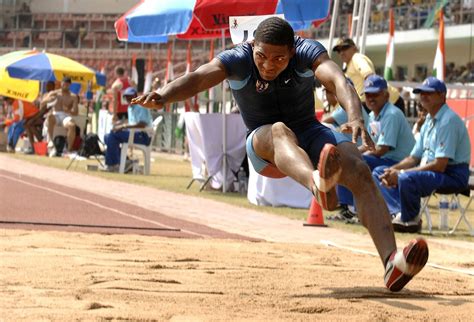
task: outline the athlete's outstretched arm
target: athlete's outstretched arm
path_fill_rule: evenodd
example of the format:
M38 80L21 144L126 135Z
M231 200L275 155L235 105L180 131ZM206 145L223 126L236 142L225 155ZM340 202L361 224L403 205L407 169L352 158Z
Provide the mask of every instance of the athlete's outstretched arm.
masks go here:
M370 138L364 126L362 115L361 103L357 94L353 86L349 84L339 66L333 61L329 57L325 52L317 58L313 65L313 69L317 78L326 88L328 90L335 94L339 102L345 109L348 115L348 121L347 126L352 130L353 138L353 142L356 142L359 135L362 137L363 144L367 146L367 148L372 150L374 148L374 144Z
M132 100L132 104L139 104L147 108L160 109L165 104L184 100L218 84L226 78L226 73L224 65L218 59L214 58L212 61L199 67L196 71L187 74L176 79L157 91L155 92L146 93Z

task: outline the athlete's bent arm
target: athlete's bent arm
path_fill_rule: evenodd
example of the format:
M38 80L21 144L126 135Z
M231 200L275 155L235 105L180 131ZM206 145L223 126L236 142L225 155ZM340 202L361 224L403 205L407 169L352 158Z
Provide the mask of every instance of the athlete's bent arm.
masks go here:
M358 96L354 88L349 84L341 70L329 57L325 52L317 58L313 64L313 68L315 75L325 88L335 94L341 106L343 106L347 113L349 122L347 124L352 130L353 138L353 142L356 142L359 135L362 137L363 144L367 146L371 151L374 147L374 144L370 138L364 126L364 122L362 116L361 104Z
M157 91L144 94L133 99L131 103L141 105L147 108L157 109L161 109L165 104L184 100L193 96L224 81L226 77L226 73L224 65L216 58L210 62L201 66L196 70L176 79Z

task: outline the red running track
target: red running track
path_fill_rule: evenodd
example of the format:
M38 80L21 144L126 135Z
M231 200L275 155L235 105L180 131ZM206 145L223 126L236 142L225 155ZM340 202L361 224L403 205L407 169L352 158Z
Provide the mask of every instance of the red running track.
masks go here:
M0 208L0 227L12 229L47 230L115 234L137 234L181 238L224 238L246 240L257 240L248 237L229 233L203 225L170 217L160 213L113 199L104 197L88 192L37 179L32 177L15 174L4 170L0 170L0 194L2 202Z

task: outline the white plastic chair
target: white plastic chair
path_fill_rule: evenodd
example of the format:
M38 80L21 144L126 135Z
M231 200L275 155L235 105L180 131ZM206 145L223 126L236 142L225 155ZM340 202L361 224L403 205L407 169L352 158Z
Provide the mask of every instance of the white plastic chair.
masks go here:
M449 230L448 234L454 234L460 223L464 221L468 229L469 234L474 237L474 230L469 221L467 217L466 213L470 206L474 196L471 192L474 191L474 177L471 177L470 179L468 188L461 190L453 192L454 191L436 191L426 198L422 198L420 211L420 215L425 215L427 222L427 227L429 234L432 234L432 221L430 212L428 208L428 203L431 198L434 194L443 194L451 196L450 201L455 202L458 206L457 210L451 210L450 213L459 211L459 215L453 228ZM463 195L469 198L465 206L462 206L460 200L459 195Z
M125 173L125 169L128 151L130 148L132 157L133 157L133 149L137 149L143 152L144 162L144 175L149 175L150 173L151 152L151 148L155 133L156 133L159 125L163 119L163 116L159 115L152 123L152 128L139 129L137 128L130 129L129 139L127 143L122 143L121 150L120 164L119 169L119 173ZM133 142L134 136L137 131L146 131L151 140L149 145L138 144Z

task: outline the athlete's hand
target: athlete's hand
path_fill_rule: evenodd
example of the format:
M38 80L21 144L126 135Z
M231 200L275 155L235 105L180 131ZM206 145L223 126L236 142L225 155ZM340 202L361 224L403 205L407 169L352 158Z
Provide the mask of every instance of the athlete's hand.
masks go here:
M363 120L355 120L346 123L341 126L341 132L346 133L352 133L352 142L357 144L357 138L360 136L362 139L362 144L365 150L371 151L375 150L375 145L365 128Z
M138 104L145 107L150 108L159 109L163 108L164 104L166 103L164 98L159 94L155 92L149 92L137 97L132 99L131 103L134 104Z

